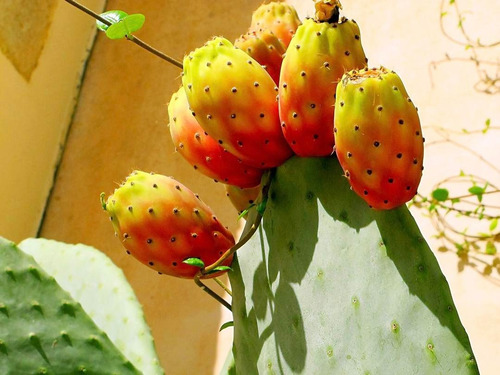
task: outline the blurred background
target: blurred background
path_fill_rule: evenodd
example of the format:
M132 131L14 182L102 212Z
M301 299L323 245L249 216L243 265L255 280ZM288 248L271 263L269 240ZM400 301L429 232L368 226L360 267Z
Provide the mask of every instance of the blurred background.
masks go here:
M111 41L102 33L96 34L94 20L62 0L3 0L0 4L0 202L0 235L16 242L29 237L39 236L71 243L83 243L100 249L122 268L144 307L146 319L152 330L160 360L167 374L217 374L231 346L232 330L217 331L231 316L190 282L161 276L126 256L99 204L100 192L108 194L134 169L170 174L197 193L235 234L241 229L236 212L225 196L224 187L194 171L174 150L168 129L167 103L180 84L180 70L125 40ZM398 72L419 111L426 139L425 170L419 194L411 208L425 236L433 249L447 278L464 326L467 330L482 374L497 375L500 350L500 260L495 251L500 238L494 217L500 216L500 141L500 78L500 3L494 0L417 2L408 0L343 0L343 15L359 23L363 46L371 67L384 66ZM81 0L82 4L98 12L115 9L146 15L146 25L135 35L178 60L216 34L234 40L249 27L251 14L263 0L223 0L208 2L182 0ZM313 1L290 0L302 18L313 15ZM458 199L454 210L439 202L444 190Z

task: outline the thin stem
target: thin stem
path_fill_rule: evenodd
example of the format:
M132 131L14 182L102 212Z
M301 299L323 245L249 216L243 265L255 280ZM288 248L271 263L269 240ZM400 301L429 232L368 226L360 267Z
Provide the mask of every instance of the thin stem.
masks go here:
M175 66L183 70L183 63L165 54L146 43L137 37L132 35L127 35L126 38L130 41L134 43L142 48L166 61ZM73 0L65 0L65 1L99 21L108 26L112 26L112 23L86 7Z
M194 279L195 283L204 291L220 303L230 311L232 311L232 306L226 301L216 293L203 283L200 279L201 275L202 276L201 272L198 272Z
M228 295L232 296L232 292L219 278L215 277L213 279Z

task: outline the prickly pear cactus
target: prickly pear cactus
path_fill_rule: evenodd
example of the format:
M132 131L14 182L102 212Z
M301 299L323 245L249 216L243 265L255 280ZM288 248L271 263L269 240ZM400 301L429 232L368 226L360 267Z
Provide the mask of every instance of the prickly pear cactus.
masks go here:
M257 234L239 251L230 274L233 293L234 337L234 362L228 373L249 374L478 374L467 334L460 321L447 284L436 260L406 207L382 212L373 210L350 189L336 158L294 158L278 168L269 192L269 199L263 222Z
M116 347L104 332L99 329L76 301L58 285L54 278L50 276L28 255L19 250L13 243L0 238L0 374L77 374L81 373L96 374L141 374L136 368Z
M164 373L160 365L149 326L145 322L143 310L136 297L122 270L115 265L104 253L92 247L81 244L72 245L52 240L37 238L32 238L22 241L18 246L22 251L32 256L35 260L49 275L53 276L57 283L76 300L99 328L104 331L113 343L134 366L144 374L153 375L160 375Z

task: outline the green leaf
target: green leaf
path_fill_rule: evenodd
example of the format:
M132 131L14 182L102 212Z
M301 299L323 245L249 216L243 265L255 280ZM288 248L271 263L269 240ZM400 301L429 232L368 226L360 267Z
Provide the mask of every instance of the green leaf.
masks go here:
M121 39L125 37L129 37L132 33L140 29L143 25L145 21L145 16L141 14L132 14L134 15L129 15L122 19L117 23L115 23L107 28L106 35L111 39Z
M472 194L477 196L479 202L483 201L482 200L482 195L484 194L485 190L486 189L478 186L473 186L467 190Z
M233 321L229 321L225 323L220 327L219 332L220 332L225 329L231 327L235 326Z
M432 197L437 201L438 201L442 202L447 200L449 196L449 192L447 189L441 188L437 188L439 189L435 189L432 193Z
M493 242L494 241L490 241L486 243L486 250L485 248L486 254L491 255L495 255L497 252L497 250Z
M232 271L232 268L227 266L218 266L208 272L204 273L207 275L219 272L230 271Z
M127 13L120 10L111 10L100 14L100 16L108 21L112 24L115 24L119 22L128 16L128 14ZM97 26L98 29L102 31L106 31L110 26L101 22L101 21L97 20L96 22Z
M204 262L201 259L197 258L188 258L184 260L183 263L194 266L200 268L204 268L205 266Z
M485 122L485 126L483 130L482 131L483 135L484 134L489 130L491 123L491 119L487 118Z
M253 204L252 204L247 208L240 213L237 220L239 220L245 217L248 213L251 208L255 206L254 202Z
M263 215L266 209L267 203L267 199L265 199L257 205L257 210L260 215Z
M496 219L491 220L489 228L490 232L492 232L497 228L498 222L498 218L494 218Z

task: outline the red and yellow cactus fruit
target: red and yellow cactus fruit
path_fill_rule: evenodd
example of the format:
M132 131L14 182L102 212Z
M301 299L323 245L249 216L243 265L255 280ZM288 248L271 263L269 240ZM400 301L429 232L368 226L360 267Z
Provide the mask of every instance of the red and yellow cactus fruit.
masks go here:
M345 74L337 88L336 94L337 98L335 116L336 153L339 161L354 191L375 209L389 209L400 206L411 199L416 193L422 174L424 149L422 131L417 109L409 97L400 77L394 72L383 67L376 69L355 70Z
M182 278L193 278L199 271L198 267L182 263L189 258L199 258L208 266L218 260L221 255L234 245L234 238L230 231L221 224L210 208L204 203L189 189L171 177L139 171L134 171L125 181L107 200L103 205L110 218L116 234L128 252L142 263L161 273ZM229 266L233 258L228 258L223 265ZM207 277L217 276L220 272L206 276Z
M168 106L170 134L177 151L198 171L216 181L234 185L243 188L249 188L259 185L263 171L264 170L251 167L244 164L237 158L226 150L214 139L207 134L200 126L190 110L186 95L182 85L179 90L173 94Z

